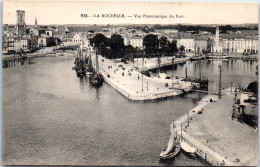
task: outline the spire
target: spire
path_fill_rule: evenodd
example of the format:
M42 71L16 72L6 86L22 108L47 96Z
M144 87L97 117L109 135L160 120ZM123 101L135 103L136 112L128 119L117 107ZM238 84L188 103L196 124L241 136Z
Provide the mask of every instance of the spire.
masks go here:
M35 27L37 27L37 18L35 16Z

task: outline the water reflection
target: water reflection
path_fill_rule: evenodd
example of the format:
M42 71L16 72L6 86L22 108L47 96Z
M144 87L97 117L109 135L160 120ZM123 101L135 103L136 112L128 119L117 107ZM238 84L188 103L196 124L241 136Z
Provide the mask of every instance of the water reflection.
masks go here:
M186 64L182 65L177 65L177 67L172 70L172 68L165 68L164 71L165 72L170 75L175 74L173 75L178 75L184 77L185 77L185 68L187 67L188 72L188 76L199 77L199 65L201 61L201 70L202 76L206 77L210 80L209 85L209 92L211 93L215 93L218 91L218 87L219 81L218 83L219 75L219 65L223 66L222 67L222 87L225 88L230 86L230 85L232 81L235 85L239 84L243 87L247 87L249 83L257 79L257 77L255 74L256 66L258 65L258 61L256 60L247 60L249 61L226 59L228 60L207 60L197 61L187 62Z

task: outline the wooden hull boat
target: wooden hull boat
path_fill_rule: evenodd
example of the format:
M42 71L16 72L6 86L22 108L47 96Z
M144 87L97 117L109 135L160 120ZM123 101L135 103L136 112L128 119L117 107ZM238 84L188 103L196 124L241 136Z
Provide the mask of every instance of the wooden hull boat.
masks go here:
M173 122L170 129L171 133L168 144L168 146L161 152L159 158L160 156L160 159L166 160L174 157L180 152L181 146L179 138L175 137L176 131L176 129L174 127Z
M190 60L193 61L204 59L204 56L193 56L195 57L191 57Z
M196 149L197 148L192 147L185 142L183 140L181 143L180 141L181 147L181 149L186 153L190 155L195 155Z
M86 69L81 69L77 71L77 75L80 76L84 76L86 73Z
M162 151L160 155L160 159L161 159L165 160L170 159L174 157L180 152L181 148L181 144L179 143L177 143L172 150L172 151L167 154L164 155L163 153L166 149L166 148Z
M99 74L97 75L93 74L95 75L93 75L90 77L90 81L93 86L102 86L104 81L103 76Z
M226 55L210 55L212 56L207 56L208 59L228 59L228 56Z

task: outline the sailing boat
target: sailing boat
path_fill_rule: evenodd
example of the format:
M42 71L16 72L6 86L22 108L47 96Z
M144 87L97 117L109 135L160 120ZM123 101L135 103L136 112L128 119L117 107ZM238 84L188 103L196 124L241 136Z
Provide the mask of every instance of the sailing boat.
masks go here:
M203 90L208 90L208 82L209 82L207 78L203 77L205 78L202 78L201 69L201 61L197 62L199 63L199 78L192 78L187 76L187 67L186 65L185 72L186 76L184 80L183 78L183 81L193 82L201 84L200 85L200 89Z
M78 54L79 52L77 59L76 57L74 64L77 65L73 68L71 69L75 69L77 74L77 76L78 76L80 77L85 75L86 73L86 69L84 64L83 55L83 43L78 51Z
M93 70L93 73L90 77L90 81L93 86L97 86L98 87L103 85L104 80L103 76L99 73L98 61L98 57L97 52L96 50L96 68L97 69Z
M164 149L160 154L160 159L166 160L167 159L173 158L174 157L180 152L181 146L179 138L175 137L176 131L175 126L174 128L174 123L172 123L170 127L171 134L170 137L167 148Z

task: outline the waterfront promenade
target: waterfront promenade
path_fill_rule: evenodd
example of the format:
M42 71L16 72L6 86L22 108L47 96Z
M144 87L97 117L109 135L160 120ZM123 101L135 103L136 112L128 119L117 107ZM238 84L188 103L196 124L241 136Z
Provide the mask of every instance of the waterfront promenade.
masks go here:
M230 93L230 88L223 91L224 96L220 99L215 95L209 95L202 99L197 106L189 111L189 127L187 120L188 116L187 114L183 116L174 122L176 124L178 131L178 135L183 137L186 142L197 149L197 154L208 162L213 165L244 166L256 166L258 162L258 133L252 128L247 125L240 123L236 120L231 119L233 99L234 99L234 92ZM216 102L210 102L210 98L211 99ZM198 114L199 110L203 113ZM183 130L181 134L181 125Z
M162 98L179 95L185 92L191 91L193 85L198 87L198 84L190 83L192 82L181 81L181 79L174 78L168 79L161 78L155 77L148 77L142 74L139 69L135 66L137 62L127 64L121 63L115 63L111 60L103 58L104 57L99 56L99 71L103 76L106 82L126 97L131 100L142 100L140 101L149 100L162 99ZM153 65L154 59L146 60L148 65ZM95 68L95 58L93 55L92 60Z

